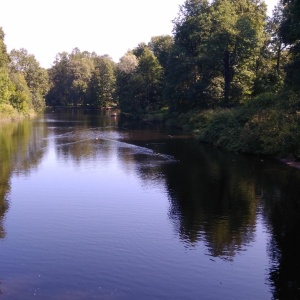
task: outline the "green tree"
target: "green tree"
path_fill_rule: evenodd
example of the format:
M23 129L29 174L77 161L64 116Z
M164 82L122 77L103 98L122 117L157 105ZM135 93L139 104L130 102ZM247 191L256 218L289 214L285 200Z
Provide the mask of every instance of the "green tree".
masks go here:
M139 106L144 110L156 110L161 108L163 104L162 91L163 93L163 69L158 60L156 56L152 53L148 47L146 47L141 55L139 59L139 63L135 74L136 86L138 88L137 92L135 96Z
M117 86L117 92L119 99L121 109L125 111L140 113L156 110L161 108L163 104L163 70L158 60L146 44L141 44L132 51L126 54L120 61L118 65Z
M70 54L64 52L57 54L53 67L49 70L49 74L51 82L51 87L46 100L48 105L80 106L87 103L87 96L89 84L94 68L95 53L90 53L86 51L82 52L76 47Z
M7 66L9 59L9 57L7 53L6 46L4 42L4 33L1 27L0 28L0 104L1 104L7 103L8 105L12 90L12 84L9 78L8 73Z
M223 106L232 106L242 101L246 98L251 95L255 77L256 63L259 56L261 47L263 46L265 21L266 17L266 6L264 2L260 0L239 0L235 1L229 0L215 0L212 5L212 16L213 22L210 42L209 43L208 50L211 54L210 58L215 62L215 67L217 71L222 77L224 83L223 88L224 99L223 100Z
M160 64L163 68L165 70L167 69L169 57L171 51L174 44L174 40L172 36L168 35L161 35L163 36L158 36L152 37L150 42L149 42L148 46L157 58Z
M83 57L78 59L71 59L68 64L68 73L67 73L69 85L70 100L71 104L75 106L82 105L87 102L87 95L89 83L94 69L93 61L88 58Z
M117 103L115 99L116 80L115 71L115 64L110 57L103 56L95 59L95 68L92 74L91 79L89 85L89 94L88 103L93 106L98 107L106 107L115 106Z
M133 53L129 51L122 57L117 65L116 74L116 94L118 98L120 107L124 112L134 111L135 105L133 104L134 90L133 86L134 82L133 77L136 71L138 64L138 59Z
M9 55L8 57L6 46L4 42L4 39L5 35L3 30L1 26L0 29L0 68L2 68L6 67L9 60Z
M286 82L288 86L293 88L294 90L299 91L300 89L300 0L282 0L285 5L284 12L284 19L281 26L281 35L283 39L283 42L289 45L290 51L289 49L291 59L290 63L286 67L287 74L286 78Z
M187 0L180 8L178 16L174 21L174 44L169 55L168 65L166 73L167 84L166 93L170 100L170 109L183 111L199 107L203 107L207 106L207 92L206 90L210 76L210 72L207 67L206 46L210 36L211 21L210 10L210 5L208 1L204 0Z
M69 56L67 52L63 52L56 55L56 60L55 58L54 65L48 71L49 76L50 80L50 89L46 97L46 101L47 105L52 106L68 105L70 100L69 91L69 77L67 76L68 72L68 68Z
M272 17L268 17L266 26L265 31L265 40L259 57L257 61L256 78L254 84L253 94L256 95L266 92L272 93L280 91L282 87L285 75L284 68L286 64L288 59L288 55L287 46L284 42L280 34L280 27L283 21L284 13L283 6L280 1L275 7L272 14Z
M48 91L49 87L49 81L48 74L46 70L40 66L38 62L32 54L29 54L27 50L22 48L23 49L17 50L13 49L10 53L11 60L10 65L12 72L17 73L21 73L24 77L31 93L32 103L33 107L35 111L40 111L45 105L45 96Z
M11 60L6 50L6 47L4 41L4 33L1 27L0 30L0 113L11 117L14 113L19 112L25 114L29 113L29 111L32 105L31 104L32 97L25 80L23 76L20 72L10 69L9 66Z

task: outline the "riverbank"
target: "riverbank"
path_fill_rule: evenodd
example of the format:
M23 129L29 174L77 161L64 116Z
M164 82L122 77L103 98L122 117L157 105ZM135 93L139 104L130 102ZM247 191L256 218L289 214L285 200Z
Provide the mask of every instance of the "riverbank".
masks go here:
M298 162L300 155L300 119L298 111L295 109L299 106L287 101L286 106L282 106L282 100L270 95L264 95L264 97L259 97L244 105L233 108L220 108L194 111L190 111L183 113L163 111L134 117L146 123L160 123L170 128L180 129L193 135L199 142L208 143L225 150L233 152L247 154L263 157L274 158L292 167L300 168L300 162Z
M221 108L208 110L192 111L181 114L170 114L169 122L176 126L180 126L184 129L192 133L199 141L209 143L226 150L241 153L251 154L276 158L290 158L294 160L298 159L300 155L300 117L295 104L287 101L286 106L281 105L282 100L265 94L265 97L256 98L241 106L233 108Z
M19 121L28 118L32 118L36 116L36 113L32 110L28 111L30 112L23 113L19 112L10 105L6 104L2 104L1 106L0 104L0 125L16 121Z

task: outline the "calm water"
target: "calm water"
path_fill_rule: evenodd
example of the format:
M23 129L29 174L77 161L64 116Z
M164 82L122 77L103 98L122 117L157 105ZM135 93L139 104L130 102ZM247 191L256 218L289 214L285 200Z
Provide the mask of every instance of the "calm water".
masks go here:
M0 299L223 299L300 299L300 171L272 161L223 152L206 145L201 145L187 137L154 129L136 129L109 112L101 113L70 111L48 112L42 119L0 126Z

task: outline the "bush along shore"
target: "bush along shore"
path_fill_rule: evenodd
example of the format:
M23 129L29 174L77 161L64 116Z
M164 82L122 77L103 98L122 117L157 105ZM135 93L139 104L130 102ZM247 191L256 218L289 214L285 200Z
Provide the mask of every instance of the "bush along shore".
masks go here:
M262 156L275 158L294 166L299 167L300 149L300 112L296 111L299 106L300 99L294 95L287 98L285 102L282 102L281 96L274 96L270 94L265 94L253 99L247 104L239 107L231 108L220 108L212 110L189 111L185 113L170 113L166 119L166 123L168 126L180 128L192 134L200 142L209 143L228 151Z
M9 123L13 121L17 121L22 120L26 118L32 118L36 116L38 114L33 110L29 110L26 112L21 112L14 108L10 105L6 104L2 104L1 106L0 104L0 125L2 124Z

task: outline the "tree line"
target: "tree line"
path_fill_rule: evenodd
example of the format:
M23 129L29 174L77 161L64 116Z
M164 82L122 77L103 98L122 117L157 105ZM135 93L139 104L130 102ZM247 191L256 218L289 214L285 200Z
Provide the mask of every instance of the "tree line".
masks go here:
M265 1L261 0L185 0L173 22L173 34L153 37L148 44L142 43L126 53L116 64L107 54L102 56L75 48L71 53L63 52L57 55L52 67L47 70L42 69L33 56L23 49L7 54L3 40L4 35L2 30L0 38L0 105L9 104L15 109L26 111L29 107L39 111L45 104L51 106L99 107L120 107L122 111L137 115L157 112L163 110L169 112L168 117L170 123L175 120L196 134L200 139L236 151L272 154L281 152L286 144L291 148L283 150L296 156L300 145L294 138L299 137L297 111L299 107L300 71L300 47L299 0L281 0L274 9L272 17L267 17Z
M47 70L43 69L33 55L28 53L28 51L24 49L16 50L15 49L8 53L4 41L4 32L0 26L0 113L2 117L4 116L13 117L17 113L28 115L42 110L45 105L45 97L49 88L49 78Z

